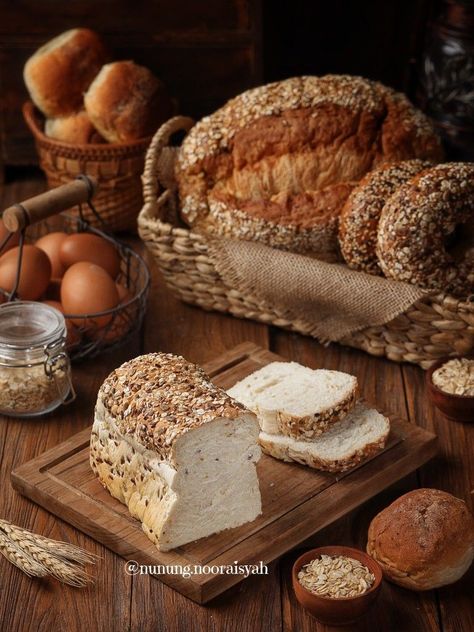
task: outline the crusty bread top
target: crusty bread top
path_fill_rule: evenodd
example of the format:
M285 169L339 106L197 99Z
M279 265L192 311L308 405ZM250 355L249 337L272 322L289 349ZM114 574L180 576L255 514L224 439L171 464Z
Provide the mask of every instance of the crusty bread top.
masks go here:
M24 80L32 99L38 108L48 117L65 116L80 109L83 103L83 94L108 58L108 51L97 33L89 29L83 28L77 28L62 33L42 46L27 61L24 68Z
M152 353L134 358L113 371L106 379L100 389L98 398L113 419L120 432L131 436L146 448L157 451L163 459L170 458L174 442L181 435L218 417L234 419L246 411L244 407L210 382L209 378L201 368L179 356L162 353Z
M340 106L348 110L353 114L360 112L379 114L381 119L387 115L387 103L403 109L404 118L400 122L405 128L410 129L421 139L425 137L427 143L432 144L434 153L439 152L439 143L434 135L433 128L427 117L411 105L405 96L378 83L357 76L339 75L327 75L322 77L306 76L292 78L251 89L237 96L211 115L204 118L194 126L184 141L179 154L179 167L184 170L201 161L228 149L229 142L237 132L262 117L280 115L283 111L317 107L324 104Z
M310 192L314 204L320 192L340 184L347 186L358 181L369 171L380 164L414 158L439 160L442 155L440 143L428 118L415 108L404 95L382 85L359 77L329 75L322 77L297 77L247 91L233 99L216 112L200 121L192 128L181 146L175 168L183 219L197 231L257 240L269 232L259 220L284 232L293 220L284 204L278 209L280 202L278 196L296 196ZM300 245L283 238L264 242L272 245L302 251ZM335 223L346 198L334 200L330 221ZM335 233L325 246L325 250L332 250L336 239ZM307 215L312 218L312 204L305 204ZM321 228L317 225L310 230L316 233Z
M84 103L88 114L97 129L110 142L129 142L151 135L165 119L171 115L171 102L166 92L164 85L148 68L138 65L131 61L120 61L104 65L90 86L84 98Z
M463 500L441 490L424 488L412 491L402 496L377 515L370 524L368 538L368 551L387 566L412 576L429 576L431 571L439 568L455 566L474 545L474 519Z

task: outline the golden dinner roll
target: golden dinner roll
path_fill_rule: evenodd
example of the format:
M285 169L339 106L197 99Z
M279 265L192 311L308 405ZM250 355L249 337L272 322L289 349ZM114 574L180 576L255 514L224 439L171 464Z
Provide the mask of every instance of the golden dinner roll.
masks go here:
M49 41L34 53L27 61L24 68L24 80L33 102L49 118L68 115L82 108L83 95L98 72L108 58L106 48L98 35L90 29L76 28L65 32Z
M471 565L474 557L474 518L464 501L444 491L424 488L412 491L402 496L377 515L369 525L367 551L382 566L385 577L398 585L414 590L428 590L452 583L461 578Z
M104 140L93 126L85 110L82 110L63 117L50 118L46 119L45 126L45 134L49 137L62 142L78 145L104 142Z
M91 121L102 136L110 142L116 143L133 141L150 135L158 128L160 124L170 116L172 111L171 102L161 81L146 68L138 65L131 61L120 61L105 65L90 86L85 95L84 100L85 107Z

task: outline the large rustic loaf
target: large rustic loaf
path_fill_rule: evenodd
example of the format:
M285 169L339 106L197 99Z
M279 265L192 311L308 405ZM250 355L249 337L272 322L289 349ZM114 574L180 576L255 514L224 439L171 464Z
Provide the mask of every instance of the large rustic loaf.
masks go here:
M380 84L358 77L329 75L322 77L296 77L250 90L229 101L224 107L197 123L183 142L177 161L176 172L183 217L188 224L198 231L240 239L257 240L269 245L299 252L308 252L326 259L337 257L337 217L355 182L376 166L386 162L415 158L438 160L441 156L440 144L427 118L412 106L404 96Z
M278 459L285 461L293 461L321 470L335 472L343 472L357 465L365 459L380 451L385 445L390 429L389 420L377 411L366 407L363 403L358 403L354 409L346 415L343 419L332 425L322 434L311 441L302 441L280 434L272 434L261 432L259 438L260 444L264 452Z
M92 431L90 459L92 468L105 488L116 498L128 506L130 513L141 521L144 532L161 550L165 551L231 527L236 527L257 517L261 512L261 501L256 466L261 453L257 443L259 427L255 416L212 384L201 369L180 357L169 354L156 353L138 357L115 370L105 381L99 392Z
M271 434L281 434L304 441L309 441L327 430L330 425L336 423L354 407L357 401L358 389L357 378L346 373L321 369L314 370L294 362L273 362L256 371L237 383L227 393L257 414L262 431Z

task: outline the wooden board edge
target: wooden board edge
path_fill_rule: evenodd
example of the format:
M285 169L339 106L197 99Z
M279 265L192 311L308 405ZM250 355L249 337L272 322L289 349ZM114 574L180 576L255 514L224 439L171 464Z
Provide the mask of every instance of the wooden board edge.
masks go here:
M70 525L87 535L127 561L131 559L125 551L128 540L124 539L121 545L110 543L110 534L100 523L95 521L88 516L78 512L74 507L75 497L73 492L69 488L64 487L66 494L61 503L39 483L31 484L12 472L11 477L12 486L19 493ZM179 575L171 574L162 574L158 579L198 604L203 604L203 586L199 582L195 582L193 574L191 578L185 579ZM133 553L133 560L141 564L149 565L168 564L176 564L186 565L190 562L176 555L171 551L172 559L168 561L164 560L160 561L151 559L139 550ZM62 510L66 504L66 500L70 500L67 504L69 511L68 518L63 517ZM49 482L49 478L44 474L41 482L45 484Z

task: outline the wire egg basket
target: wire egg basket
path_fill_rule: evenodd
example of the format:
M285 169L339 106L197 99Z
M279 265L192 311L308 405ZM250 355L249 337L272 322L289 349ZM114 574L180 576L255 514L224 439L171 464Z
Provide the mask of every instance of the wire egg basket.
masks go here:
M92 202L95 185L94 181L86 176L79 176L75 181L15 205L5 211L2 216L7 233L0 245L0 255L2 255L13 236L18 235L18 259L15 283L10 291L0 288L0 302L11 302L19 299L18 293L24 244L33 243L42 236L54 231L69 233L89 233L100 237L113 245L120 259L119 275L113 280L124 288L125 298L114 308L90 314L72 314L64 313L68 331L66 345L70 358L74 360L90 358L123 345L142 330L150 282L150 276L147 266L142 257L126 244L102 230L92 227L84 216L83 205L87 204L89 212L93 214L99 225L103 223ZM56 289L50 286L49 293L45 298L52 301L59 301L59 285ZM72 216L62 211L77 205L79 214Z

